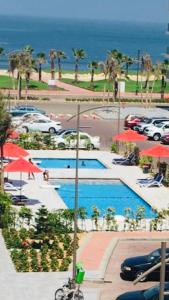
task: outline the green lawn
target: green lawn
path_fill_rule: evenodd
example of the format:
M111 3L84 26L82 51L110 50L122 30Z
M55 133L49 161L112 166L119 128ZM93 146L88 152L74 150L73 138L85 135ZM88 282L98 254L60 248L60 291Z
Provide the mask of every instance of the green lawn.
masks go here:
M104 87L106 86L106 90L108 90L108 84L105 80L95 81L93 86L92 87L90 82L78 81L80 82L76 83L71 79L62 79L63 82L80 87L86 89L95 91L100 92L100 91L104 91ZM128 80L130 81L126 81L126 92L135 92L136 90L136 81ZM156 81L154 87L153 92L159 92L160 94L160 87L161 83L160 81ZM169 86L167 83L167 86L165 90L165 92L169 92ZM111 83L109 88L111 92L113 89L112 84ZM139 91L140 89L140 83L139 85ZM144 87L144 82L143 85ZM151 92L151 89L150 90Z
M13 88L13 84L12 79L8 76L6 76L0 75L0 88L3 89ZM44 90L48 89L48 85L46 83L42 82L34 81L35 80L30 80L29 85L29 89ZM22 80L22 87L25 88L25 80ZM17 81L15 78L15 87L17 87Z

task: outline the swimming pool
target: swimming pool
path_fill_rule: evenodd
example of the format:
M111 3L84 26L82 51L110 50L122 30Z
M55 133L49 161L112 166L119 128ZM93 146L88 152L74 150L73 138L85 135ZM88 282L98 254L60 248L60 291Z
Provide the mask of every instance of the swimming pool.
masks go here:
M76 159L62 158L35 158L33 159L35 162L38 161L41 163L38 163L39 167L47 169L52 168L68 168L69 165L69 168L75 168L76 164ZM99 160L95 159L79 159L79 168L86 169L106 169L106 168Z
M95 206L100 210L102 217L105 213L107 208L110 207L115 208L116 215L124 215L124 210L127 208L131 208L133 212L137 211L138 207L143 206L145 209L145 214L146 218L150 218L154 217L154 213L152 212L151 208L147 203L125 184L118 180L112 181L113 180L101 181L95 180L87 181L81 180L79 183L79 201L78 206L87 208L88 216L91 216L92 212L92 207ZM58 183L62 186L57 191L69 209L74 207L74 181L62 181Z

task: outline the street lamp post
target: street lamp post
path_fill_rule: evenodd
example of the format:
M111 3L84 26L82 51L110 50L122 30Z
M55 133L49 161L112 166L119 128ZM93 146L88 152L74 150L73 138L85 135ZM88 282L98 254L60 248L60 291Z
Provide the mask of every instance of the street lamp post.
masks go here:
M93 107L82 111L80 109L80 104L77 105L77 113L67 120L67 122L68 122L74 118L77 117L76 126L77 133L76 152L76 159L75 178L75 189L74 208L74 229L73 248L73 266L72 277L74 284L75 282L76 273L77 253L77 242L78 222L78 206L79 186L79 148L80 134L79 136L80 130L80 115L86 112L93 110L101 109L105 107L106 108L118 108L118 134L120 130L120 101L118 106L114 105Z

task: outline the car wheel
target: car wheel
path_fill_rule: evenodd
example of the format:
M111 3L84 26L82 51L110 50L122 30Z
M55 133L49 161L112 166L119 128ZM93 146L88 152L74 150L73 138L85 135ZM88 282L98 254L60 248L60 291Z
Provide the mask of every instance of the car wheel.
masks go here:
M58 148L61 149L66 149L66 145L65 144L61 142L61 143L58 144Z
M28 133L29 131L28 127L24 126L23 128L25 131L25 133Z
M88 150L94 150L94 145L92 144L88 144L87 147Z
M143 130L143 134L147 133L146 132L146 129L148 128L144 128Z
M55 128L51 127L50 129L49 127L49 133L53 134L57 132L56 131Z
M153 138L155 141L159 141L161 137L161 135L157 133L155 134L154 134Z
M144 272L145 271L138 271L136 274L136 279L141 276ZM144 277L139 281L142 282L146 281L146 276Z

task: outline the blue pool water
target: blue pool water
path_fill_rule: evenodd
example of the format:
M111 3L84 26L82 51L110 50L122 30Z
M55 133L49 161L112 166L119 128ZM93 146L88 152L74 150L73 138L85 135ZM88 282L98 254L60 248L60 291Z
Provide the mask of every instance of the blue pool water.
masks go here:
M34 159L35 162L40 160L39 167L47 169L50 168L67 168L69 165L70 167L71 168L75 168L76 164L76 160L75 159L71 159L65 158L66 159L54 158L37 158L39 159ZM88 169L106 169L106 168L99 160L95 159L79 159L79 168Z
M138 207L142 206L145 208L145 212L146 218L150 218L154 217L154 213L152 211L150 206L132 190L127 186L120 181L109 181L111 182L104 181L98 182L100 181L81 181L79 184L79 201L78 206L87 208L88 216L91 216L92 212L92 207L95 206L101 211L101 215L103 216L107 208L110 207L115 208L116 212L116 215L123 215L124 217L124 212L125 208L131 208L133 212L136 212ZM66 182L62 181L60 189L57 191L69 209L74 207L74 182Z

